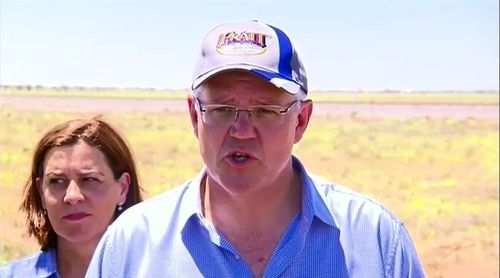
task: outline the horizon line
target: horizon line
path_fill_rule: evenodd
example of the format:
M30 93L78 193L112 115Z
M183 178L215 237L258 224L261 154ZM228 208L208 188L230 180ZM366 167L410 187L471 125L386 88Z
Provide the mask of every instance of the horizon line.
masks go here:
M6 85L0 84L0 89L17 89L21 90L44 89L69 90L103 90L126 91L138 90L141 91L190 91L190 88L163 88L153 87L113 86L91 86L69 85L47 86L49 85ZM311 89L310 92L389 92L408 92L406 93L415 92L470 92L485 93L489 92L500 93L500 89L469 89L471 90L463 89L393 89L389 88L383 89L377 89L359 88L357 89Z

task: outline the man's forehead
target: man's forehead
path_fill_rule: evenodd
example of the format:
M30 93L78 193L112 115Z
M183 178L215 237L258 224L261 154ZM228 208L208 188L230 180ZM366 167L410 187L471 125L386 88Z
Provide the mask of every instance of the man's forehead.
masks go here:
M206 84L209 86L203 86L201 92L200 96L212 100L240 100L245 99L254 101L262 104L280 102L296 99L293 95L283 92L283 90L272 85L257 85L250 81L243 79L238 79L231 81L224 81L224 83Z

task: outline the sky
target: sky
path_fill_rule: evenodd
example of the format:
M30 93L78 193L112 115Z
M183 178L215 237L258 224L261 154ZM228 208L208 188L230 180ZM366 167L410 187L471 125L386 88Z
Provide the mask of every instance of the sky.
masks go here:
M499 0L327 0L323 1L267 0L220 0L156 1L38 0L0 0L0 85L23 85L177 89L190 88L193 68L204 36L210 29L223 22L256 19L278 27L289 35L305 66L310 90L499 90Z

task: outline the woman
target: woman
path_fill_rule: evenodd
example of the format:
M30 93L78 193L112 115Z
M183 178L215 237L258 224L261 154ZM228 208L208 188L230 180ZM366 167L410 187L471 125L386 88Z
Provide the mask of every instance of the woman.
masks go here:
M94 251L102 235L110 224L123 211L142 200L141 191L132 154L123 138L108 124L101 119L83 120L78 119L66 122L54 127L44 135L38 143L34 153L30 176L24 188L24 199L20 209L27 214L28 234L36 238L41 247L41 252L29 257L11 263L0 268L0 277L84 277Z

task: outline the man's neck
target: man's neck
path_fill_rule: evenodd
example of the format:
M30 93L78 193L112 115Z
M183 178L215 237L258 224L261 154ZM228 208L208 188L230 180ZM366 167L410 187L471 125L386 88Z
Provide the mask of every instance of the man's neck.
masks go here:
M214 224L214 225L239 252L251 269L255 277L261 277L265 271L267 265L283 234L296 214L300 211L302 190L299 174L290 169L288 174L275 183L271 184L256 192L235 196L228 195L221 186L206 181L210 180L206 177L202 191L203 209L205 217Z
M300 184L300 175L291 170L289 174L275 183L265 187L261 190L236 196L230 195L220 186L213 182L207 177L204 180L204 186L202 186L202 198L203 210L205 217L217 227L224 226L228 227L235 225L240 228L245 229L253 228L258 229L267 229L271 228L283 220L286 226L300 209L302 188Z

